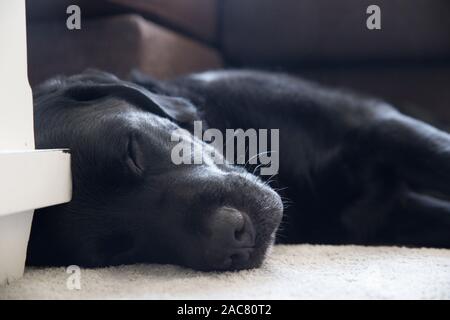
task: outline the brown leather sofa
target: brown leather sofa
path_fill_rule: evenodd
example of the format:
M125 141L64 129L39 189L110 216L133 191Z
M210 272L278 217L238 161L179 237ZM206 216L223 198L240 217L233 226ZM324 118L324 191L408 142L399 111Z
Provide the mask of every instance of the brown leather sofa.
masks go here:
M121 77L126 77L132 68L136 68L160 78L166 78L194 71L222 67L222 59L218 51L187 35L144 18L132 7L115 5L113 2L100 0L93 1L85 0L74 1L58 0L29 0L27 4L29 79L32 86L56 74L71 74L80 72L87 68L97 68L114 73ZM81 30L68 30L66 26L66 7L71 4L78 4L81 10Z
M450 122L450 18L450 2L446 0L380 0L382 30L369 30L365 27L367 6L373 3L367 0L105 0L28 0L27 4L29 67L30 81L33 85L55 74L69 74L79 72L88 67L96 67L126 77L132 68L138 68L163 79L190 72L222 67L247 67L273 69L293 72L332 85L351 88L383 97L401 107L419 109L422 117L435 116L444 126ZM66 8L70 4L78 4L82 12L82 30L69 31L65 26Z

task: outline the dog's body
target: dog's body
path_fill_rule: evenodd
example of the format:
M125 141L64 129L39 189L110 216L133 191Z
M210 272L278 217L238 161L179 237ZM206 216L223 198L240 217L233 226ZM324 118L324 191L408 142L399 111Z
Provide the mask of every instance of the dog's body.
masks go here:
M248 71L216 71L192 75L171 81L160 82L139 74L134 77L135 85L98 72L48 82L35 92L37 144L42 148L70 147L73 151L74 199L70 204L43 210L36 215L30 245L29 264L80 264L94 266L145 261L178 263L201 269L240 269L259 265L279 223L280 199L261 181L233 166L216 168L192 165L181 170L171 166L169 133L179 126L189 128L193 120L202 120L212 129L280 129L280 172L269 182L288 202L277 240L282 242L388 244L450 247L450 205L446 200L450 194L450 136L424 123L405 116L384 102L322 87L287 75ZM173 213L197 210L210 217L205 228L201 218L194 216L187 222ZM213 259L204 253L225 246L232 247ZM150 200L144 196L161 187L165 189L157 198ZM232 240L223 235L231 229L242 234ZM129 137L129 128L135 138L122 143L120 136ZM158 209L173 218L157 217ZM106 213L120 208L112 220ZM168 205L163 200L168 192L171 196ZM116 144L118 148L106 148L104 144ZM117 155L122 144L125 155ZM156 184L152 178L164 175ZM210 231L198 231L197 224ZM127 224L136 224L135 228L127 228ZM202 242L217 243L212 247ZM141 213L145 210L152 220ZM226 220L233 215L234 223ZM145 237L146 232L157 236ZM258 168L248 167L251 173ZM147 245L149 253L142 252Z

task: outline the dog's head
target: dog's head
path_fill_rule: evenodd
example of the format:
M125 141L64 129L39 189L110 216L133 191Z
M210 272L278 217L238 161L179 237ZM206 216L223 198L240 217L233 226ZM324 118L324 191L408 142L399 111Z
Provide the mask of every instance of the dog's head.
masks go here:
M72 156L73 186L73 200L67 204L41 210L36 214L31 237L28 260L32 264L75 264L87 266L98 266L140 262L175 263L203 270L221 270L250 268L260 265L267 249L271 245L282 214L282 201L274 191L242 168L226 164L216 164L211 158L211 151L216 158L221 156L210 146L197 139L189 131L179 128L198 118L196 107L183 98L158 95L132 83L122 81L109 74L91 71L76 76L55 78L44 83L34 92L35 108L36 140L39 148L70 148ZM181 142L170 139L175 133L182 142L207 148L208 152L203 152L201 164L177 165L170 160L174 146Z

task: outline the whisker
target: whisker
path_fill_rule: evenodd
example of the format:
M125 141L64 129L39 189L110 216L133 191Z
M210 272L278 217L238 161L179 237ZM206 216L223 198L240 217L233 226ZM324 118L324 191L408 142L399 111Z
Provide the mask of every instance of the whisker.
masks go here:
M270 153L274 152L274 153L278 151L270 150L268 151L266 151L258 153L255 155L249 158L246 163L247 164L252 160L255 158L260 156L261 155Z

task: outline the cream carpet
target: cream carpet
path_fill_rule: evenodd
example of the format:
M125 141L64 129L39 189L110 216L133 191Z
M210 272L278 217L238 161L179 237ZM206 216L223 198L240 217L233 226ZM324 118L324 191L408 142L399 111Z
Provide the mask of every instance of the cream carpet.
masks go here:
M99 269L81 269L80 290L69 290L66 285L69 275L64 268L27 269L24 278L11 284L0 287L0 299L450 299L450 250L428 249L412 249L391 247L326 246L297 245L293 246L276 246L262 268L250 271L219 273L202 273L174 266L152 265L137 265Z

